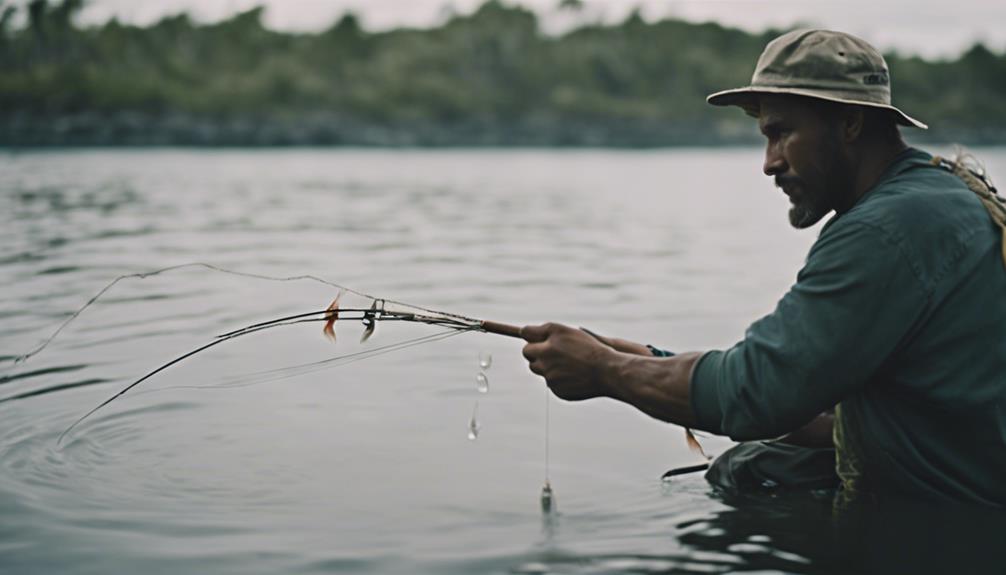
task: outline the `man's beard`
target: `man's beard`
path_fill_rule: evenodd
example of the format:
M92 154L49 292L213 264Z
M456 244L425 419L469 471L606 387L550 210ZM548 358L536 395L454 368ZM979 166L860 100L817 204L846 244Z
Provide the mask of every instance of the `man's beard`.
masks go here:
M811 191L807 188L802 188L804 195L800 199L793 202L788 214L791 225L795 228L800 229L804 229L812 226L822 219L832 209L826 201L824 194L819 194Z
M808 186L804 179L796 176L776 176L776 184L781 187L796 187L800 193L795 197L791 196L792 205L789 211L789 221L794 228L804 229L814 225L837 206L841 204L841 199L852 193L852 169L846 158L836 149L825 150L827 164L817 176L819 186Z

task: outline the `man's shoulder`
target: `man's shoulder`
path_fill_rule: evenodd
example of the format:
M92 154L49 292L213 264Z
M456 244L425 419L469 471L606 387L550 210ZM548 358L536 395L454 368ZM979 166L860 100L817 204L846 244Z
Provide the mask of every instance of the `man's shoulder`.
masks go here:
M988 222L988 216L983 205L961 180L946 170L933 164L930 155L918 150L909 150L889 170L877 185L846 213L834 219L827 228L854 225L864 225L876 228L896 238L924 240L957 231L971 233Z
M975 253L983 252L1000 240L982 203L959 178L930 162L928 154L920 152L911 155L846 213L833 219L823 231L819 242L829 235L857 235L878 250L891 249L891 257L906 257L925 285L940 277L968 252ZM858 233L858 230L871 230L870 234ZM885 241L876 242L878 237Z
M911 155L896 164L887 175L849 211L850 219L859 219L881 225L888 223L896 224L916 222L918 218L948 222L944 209L955 208L980 214L985 210L974 195L958 177L931 162L931 155L913 149Z

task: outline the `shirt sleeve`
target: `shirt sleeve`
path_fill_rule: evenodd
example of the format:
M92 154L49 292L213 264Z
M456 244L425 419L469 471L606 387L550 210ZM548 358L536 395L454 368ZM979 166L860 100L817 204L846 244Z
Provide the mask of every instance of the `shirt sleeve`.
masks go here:
M707 352L699 361L691 376L691 404L701 429L741 440L765 439L791 432L865 385L903 343L922 314L927 300L917 269L894 236L866 223L837 221L820 235L790 291L780 300L774 312L750 325L743 340L728 350Z

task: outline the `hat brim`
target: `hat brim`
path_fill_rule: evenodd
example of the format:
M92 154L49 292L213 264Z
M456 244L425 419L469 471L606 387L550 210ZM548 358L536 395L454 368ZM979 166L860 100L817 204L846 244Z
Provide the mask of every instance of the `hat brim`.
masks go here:
M707 103L718 106L738 106L751 116L758 117L759 113L759 105L758 96L768 94L788 94L813 98L845 104L856 105L888 110L894 113L899 124L925 130L929 128L926 124L915 119L893 106L840 97L823 93L819 91L784 87L753 87L748 87L717 92L707 97Z

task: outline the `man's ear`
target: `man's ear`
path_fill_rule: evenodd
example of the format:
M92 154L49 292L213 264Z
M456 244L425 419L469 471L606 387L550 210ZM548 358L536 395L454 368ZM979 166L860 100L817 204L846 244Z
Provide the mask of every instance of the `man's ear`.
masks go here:
M842 134L844 142L848 144L856 142L862 134L865 121L865 115L863 109L858 106L846 106L845 112L842 119Z

